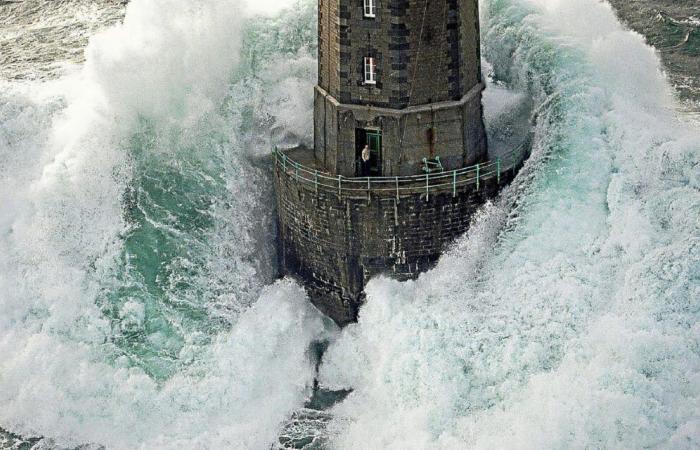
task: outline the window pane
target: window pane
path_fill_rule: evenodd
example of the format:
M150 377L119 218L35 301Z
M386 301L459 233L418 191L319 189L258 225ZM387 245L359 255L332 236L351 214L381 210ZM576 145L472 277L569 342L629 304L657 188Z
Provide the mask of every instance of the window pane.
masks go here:
M375 17L376 9L376 7L375 0L364 0L364 13L365 17Z
M371 57L364 57L364 73L365 83L372 84L376 83L376 62L375 58Z

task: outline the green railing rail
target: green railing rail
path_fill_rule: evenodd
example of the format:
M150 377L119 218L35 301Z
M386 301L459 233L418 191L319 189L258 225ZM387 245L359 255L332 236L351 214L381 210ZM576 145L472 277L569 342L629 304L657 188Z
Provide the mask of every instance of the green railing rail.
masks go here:
M317 193L320 191L336 193L339 197L365 197L369 199L371 195L394 196L398 199L403 196L425 194L427 201L432 194L452 191L453 197L465 186L473 186L478 192L485 182L495 180L497 184L501 184L502 176L509 171L517 169L526 158L529 150L529 140L525 140L516 148L495 160L450 171L409 176L383 177L354 177L332 176L324 172L307 167L293 160L284 151L274 147L275 165L283 174Z

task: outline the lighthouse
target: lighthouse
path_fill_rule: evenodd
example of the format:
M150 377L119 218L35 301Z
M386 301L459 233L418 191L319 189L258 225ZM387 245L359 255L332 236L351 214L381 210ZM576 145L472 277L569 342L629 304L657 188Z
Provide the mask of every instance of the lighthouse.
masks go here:
M360 306L365 300L364 288L371 278L382 275L406 281L431 268L455 238L466 231L474 211L511 179L523 156L521 151L489 158L481 101L484 86L480 66L478 0L319 0L318 29L318 83L314 91L314 148L275 149L275 178L278 212L280 265L282 273L302 280L313 304L342 326L356 320Z

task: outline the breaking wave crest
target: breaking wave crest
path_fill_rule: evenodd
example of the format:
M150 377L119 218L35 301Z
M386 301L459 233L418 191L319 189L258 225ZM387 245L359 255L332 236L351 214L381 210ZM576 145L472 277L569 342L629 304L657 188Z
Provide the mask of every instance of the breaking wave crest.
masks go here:
M348 327L329 350L321 370L323 383L338 388L354 388L354 393L334 410L337 448L407 448L695 448L700 445L698 411L700 387L700 133L676 120L673 100L654 53L639 36L622 29L608 5L592 0L552 1L485 0L482 4L485 56L494 66L496 79L526 91L540 104L533 157L502 197L482 210L471 230L433 270L415 282L402 283L380 278L368 284L368 304L361 310L359 324Z
M43 436L60 447L94 442L110 448L271 448L283 423L307 399L315 375L308 344L329 337L328 325L307 302L302 288L288 280L275 282L274 211L267 154L272 143L310 143L315 57L315 1L304 1L275 18L249 18L237 0L132 0L122 24L92 37L81 72L43 83L3 83L0 90L0 425L18 434ZM530 95L538 105L533 156L504 195L482 209L468 235L459 240L434 270L414 282L400 283L382 278L371 281L359 322L335 336L321 368L321 383L330 388L351 388L355 391L323 421L333 448L487 448L651 447L690 448L700 446L698 407L700 383L700 304L700 134L675 118L675 105L654 52L618 23L608 5L593 0L483 0L483 49L495 84Z
M94 442L111 448L264 448L274 441L281 422L303 403L312 385L314 367L307 354L309 343L325 331L322 318L308 304L302 288L285 280L273 284L276 269L271 185L268 166L259 158L270 150L270 139L309 139L307 130L293 118L310 109L311 98L299 103L283 93L291 88L310 91L313 84L314 9L309 5L278 18L246 18L241 2L230 0L136 0L129 3L123 23L91 37L83 69L53 82L2 84L0 151L0 288L0 425L24 436L44 436L60 447ZM268 132L283 126L292 131L281 137ZM269 60L251 61L252 54L265 54Z

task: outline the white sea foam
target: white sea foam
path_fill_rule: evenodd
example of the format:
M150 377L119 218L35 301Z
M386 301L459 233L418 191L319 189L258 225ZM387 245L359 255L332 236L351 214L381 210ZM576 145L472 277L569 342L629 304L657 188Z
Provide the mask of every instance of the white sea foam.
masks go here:
M87 50L83 69L54 82L2 85L0 108L0 356L0 426L26 436L43 436L65 447L93 442L112 448L265 448L274 441L281 422L306 399L314 370L307 353L308 345L323 332L323 322L298 285L285 280L263 289L274 273L271 212L267 207L270 188L265 175L246 159L236 123L236 105L226 105L231 78L238 69L244 16L240 2L232 0L133 0L128 6L124 22L92 38ZM192 183L169 208L154 195L172 194L162 177L177 175ZM206 225L179 222L172 214L180 204L190 200L204 208L187 210ZM175 243L184 242L183 256L168 257L164 239L170 235ZM136 228L152 227L151 241L129 242L130 236ZM179 268L164 280L156 277L147 285L148 270ZM153 261L141 263L144 270L129 272L138 258L153 256ZM270 85L294 83L293 76L275 76ZM154 302L147 301L153 288L167 290ZM136 200L125 200L125 193L136 191ZM129 215L144 215L136 225ZM198 315L186 317L188 307ZM222 331L207 335L208 328Z
M361 310L359 324L348 327L328 352L322 370L322 382L330 386L356 389L335 411L335 446L339 448L659 448L697 448L700 444L700 329L697 324L700 308L700 133L674 118L674 103L654 53L638 36L623 29L607 4L591 0L486 1L482 2L485 53L498 74L545 105L539 115L533 157L502 199L484 209L469 233L433 270L415 282L401 283L380 278L368 284L368 304Z
M15 329L4 334L0 348L3 352L2 371L1 422L19 432L43 434L62 445L97 442L112 448L264 448L275 439L279 425L307 396L313 369L306 354L308 343L322 333L323 325L318 313L312 310L300 288L288 282L280 282L264 292L258 302L245 312L230 332L223 334L199 356L197 363L160 385L139 370L118 359L116 367L100 362L87 330L83 328L84 342L63 338L54 333ZM84 311L81 318L85 327L90 325Z
M66 446L94 442L113 448L270 448L281 422L304 401L314 372L306 352L310 341L326 336L323 325L297 285L284 280L262 290L270 278L271 234L268 179L245 158L269 151L269 143L309 140L314 60L309 49L293 47L262 64L258 73L227 85L238 65L242 20L239 4L232 0L133 0L124 24L93 39L82 72L51 83L1 87L0 115L0 426L20 433L47 436ZM334 412L334 445L341 448L405 448L698 447L699 330L698 325L700 137L674 118L675 107L653 51L619 25L607 5L591 0L488 0L483 3L486 55L501 79L541 103L533 157L504 198L484 208L473 227L433 271L414 282L372 281L359 324L346 329L330 350L322 370L324 384L356 389ZM145 221L183 238L193 250L211 250L211 257L182 259L183 274L202 259L207 269L184 280L198 285L192 297L163 296L181 308L203 298L217 310L194 327L167 309L163 315L177 332L147 331L153 308L136 295L122 297L113 306L119 329L96 302L104 290L130 283L113 277L118 258L132 225L125 217L124 193L131 186L136 163L181 169L224 180L224 194L212 196L212 227L191 237L156 204ZM115 334L143 334L145 345L161 359L177 361L167 376L151 377L137 354L114 345ZM490 97L492 111L521 99L501 92ZM145 163L131 153L133 138L149 141ZM217 327L219 319L231 322L210 337L200 328ZM272 27L269 41L290 31ZM213 160L224 164L209 174Z

